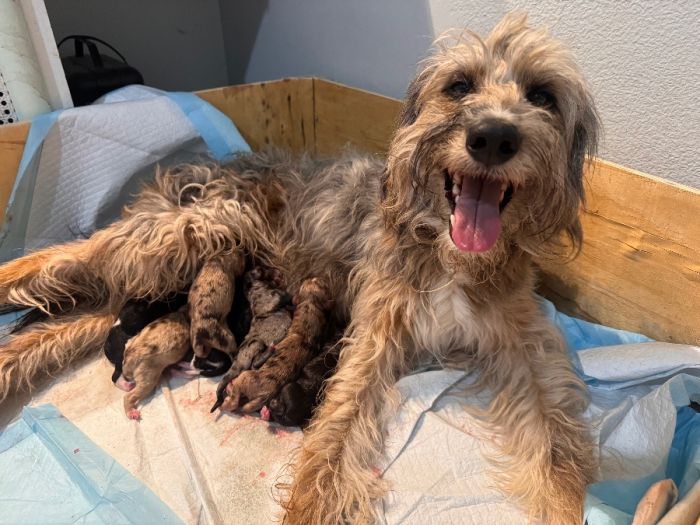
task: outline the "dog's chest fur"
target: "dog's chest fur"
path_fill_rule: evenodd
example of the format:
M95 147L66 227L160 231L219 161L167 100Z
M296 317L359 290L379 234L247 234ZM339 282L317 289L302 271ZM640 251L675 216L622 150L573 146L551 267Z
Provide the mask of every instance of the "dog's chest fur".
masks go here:
M417 350L427 351L437 356L443 356L453 350L466 349L475 342L476 334L474 329L475 311L462 285L455 281L448 282L446 278L443 283L432 290L422 293L420 299L420 305L411 321L414 342Z

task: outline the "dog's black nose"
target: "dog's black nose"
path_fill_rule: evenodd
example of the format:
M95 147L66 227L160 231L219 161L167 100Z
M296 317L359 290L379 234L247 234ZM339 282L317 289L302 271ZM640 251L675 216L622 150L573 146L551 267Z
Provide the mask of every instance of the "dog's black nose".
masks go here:
M500 120L490 119L481 122L469 130L467 138L467 149L472 157L477 161L487 166L502 164L512 158L517 152L520 146L521 138L516 126Z

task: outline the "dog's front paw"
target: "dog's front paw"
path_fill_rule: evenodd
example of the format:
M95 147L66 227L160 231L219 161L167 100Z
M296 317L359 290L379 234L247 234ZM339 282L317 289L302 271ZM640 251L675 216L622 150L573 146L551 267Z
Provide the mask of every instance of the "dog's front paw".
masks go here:
M279 390L279 383L272 378L259 370L249 370L242 373L232 381L225 389L227 396L221 406L221 410L226 411L233 411L245 413L251 413L259 411Z

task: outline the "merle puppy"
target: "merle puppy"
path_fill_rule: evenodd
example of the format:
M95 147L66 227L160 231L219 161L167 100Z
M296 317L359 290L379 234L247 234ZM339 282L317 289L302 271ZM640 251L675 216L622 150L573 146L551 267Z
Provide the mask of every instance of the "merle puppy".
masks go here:
M120 312L116 321L110 330L103 346L103 351L108 360L114 365L114 371L112 375L112 382L119 388L125 391L129 391L131 386L122 375L124 352L128 341L155 320L177 310L187 302L187 296L183 294L177 294L169 300L156 302L150 302L142 300L132 300L127 302Z

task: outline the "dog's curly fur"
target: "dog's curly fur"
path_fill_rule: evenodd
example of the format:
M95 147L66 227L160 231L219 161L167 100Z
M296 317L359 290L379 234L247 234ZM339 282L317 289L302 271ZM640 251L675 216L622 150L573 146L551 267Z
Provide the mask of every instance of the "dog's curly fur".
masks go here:
M336 300L335 316L350 319L337 368L305 438L285 504L287 524L366 523L376 518L375 501L387 487L371 471L382 446L382 422L396 396L394 382L426 353L478 372L477 386L492 394L492 402L480 415L495 433L502 453L493 459L501 488L525 508L532 518L558 524L580 524L585 487L595 472L593 449L580 415L586 404L584 386L571 369L561 337L546 320L533 293L532 256L553 252L566 232L576 246L582 239L577 213L583 197L584 156L595 148L597 121L589 93L570 54L543 29L531 29L522 15L507 16L485 40L467 32L442 38L412 84L386 163L353 154L331 163L294 162L275 156L253 155L240 158L227 168L186 166L180 172L161 174L119 221L85 240L37 252L0 267L0 302L40 307L54 314L98 297L104 311L115 312L127 298L159 298L189 285L204 262L218 255L240 251L280 268L288 277L292 294L306 277L324 278ZM487 178L509 184L513 197L501 213L502 231L494 247L483 253L459 252L450 238L450 203L443 190L462 176ZM517 155L504 164L488 168L472 160L465 147L467 130L487 118L498 118L517 126L523 140ZM0 393L30 385L46 354L47 332L36 344L27 342L19 361L16 338L0 349ZM62 321L60 317L41 326L46 333L54 322L56 333L88 323L93 327L88 342L98 347L114 316L101 322L95 316ZM50 368L90 349L57 343L59 358L52 359ZM448 90L459 81L467 85L459 98ZM13 337L37 338L31 327Z

